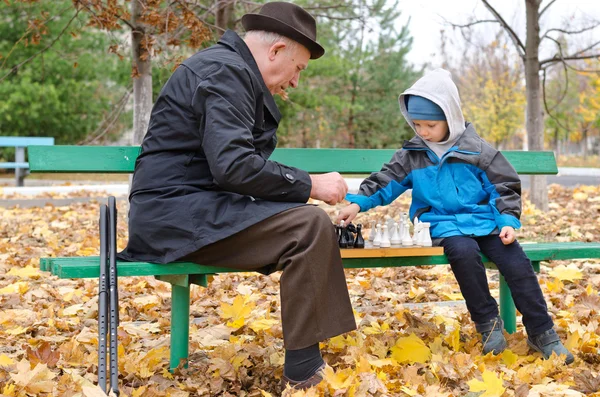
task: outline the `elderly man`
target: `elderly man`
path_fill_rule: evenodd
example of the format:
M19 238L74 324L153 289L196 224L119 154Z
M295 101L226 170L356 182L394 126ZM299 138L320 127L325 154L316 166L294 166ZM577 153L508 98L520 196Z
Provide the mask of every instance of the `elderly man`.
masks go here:
M179 66L163 88L153 108L149 125L135 169L130 199L128 247L119 255L121 259L168 263L179 260L265 273L283 270L280 281L282 322L285 348L284 382L298 388L307 388L319 382L324 364L318 345L319 341L356 329L334 228L325 211L305 203L310 197L332 204L340 202L347 192L347 185L338 173L310 175L305 171L268 160L277 143L276 132L281 116L273 98L274 94L285 95L285 89L298 87L300 72L306 68L309 60L321 57L325 51L316 41L316 22L307 11L291 3L273 2L264 5L259 13L243 15L242 23L247 32L243 41L234 31L227 31L217 44L192 56Z

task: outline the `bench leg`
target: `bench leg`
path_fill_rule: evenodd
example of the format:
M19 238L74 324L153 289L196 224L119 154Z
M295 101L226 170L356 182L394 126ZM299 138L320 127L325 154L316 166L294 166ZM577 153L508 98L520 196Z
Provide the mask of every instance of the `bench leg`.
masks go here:
M500 283L499 287L500 297L500 315L504 322L504 327L507 333L511 334L516 332L516 308L513 300L511 294L510 290L506 282L504 277L500 274Z
M17 187L21 187L24 186L24 178L26 174L27 169L20 168L16 167L18 168L15 168L15 179L16 179L15 183ZM17 163L21 163L25 162L25 148L23 147L17 147L15 153L15 162Z
M190 285L184 286L173 284L172 285L171 329L171 336L170 369L171 373L180 363L182 359L185 361L185 367L187 367L187 363L189 344L189 317L190 295Z

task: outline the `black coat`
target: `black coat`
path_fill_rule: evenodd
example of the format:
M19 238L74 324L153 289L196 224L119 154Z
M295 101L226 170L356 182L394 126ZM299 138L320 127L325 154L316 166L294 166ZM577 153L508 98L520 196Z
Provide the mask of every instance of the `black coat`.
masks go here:
M306 204L310 194L311 182L307 172L268 160L277 143L276 131L281 115L246 44L236 33L228 30L217 44L192 56L178 67L162 89L153 108L148 130L141 147L141 153L136 162L130 199L128 247L118 256L122 259L166 263L174 261L207 245L225 238L284 210Z

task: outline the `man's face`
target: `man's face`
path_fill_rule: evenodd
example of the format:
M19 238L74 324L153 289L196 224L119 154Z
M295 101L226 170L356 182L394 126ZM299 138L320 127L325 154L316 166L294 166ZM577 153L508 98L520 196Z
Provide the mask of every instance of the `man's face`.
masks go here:
M285 92L288 87L297 88L301 71L307 67L310 56L310 52L303 46L299 44L291 48L281 41L271 46L268 53L268 63L263 78L271 94L279 94L286 98Z
M448 123L445 121L419 120L413 120L417 134L423 139L430 142L441 142L446 140L449 132Z

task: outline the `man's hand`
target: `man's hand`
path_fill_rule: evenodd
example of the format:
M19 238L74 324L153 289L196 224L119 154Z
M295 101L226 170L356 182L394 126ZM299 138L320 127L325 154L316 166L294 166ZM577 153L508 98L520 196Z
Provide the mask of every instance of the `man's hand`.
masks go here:
M359 212L360 208L358 204L353 203L340 210L340 211L338 215L336 223L338 223L339 224L342 219L345 223L345 225L348 225L356 216Z
M310 195L311 198L323 201L330 205L334 205L340 202L344 199L348 189L346 182L340 174L336 172L316 175L310 175L312 183L312 187Z
M502 228L502 229L499 236L501 239L504 245L508 245L514 242L515 240L515 229L509 226L506 226Z

